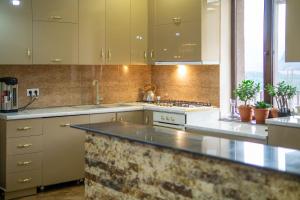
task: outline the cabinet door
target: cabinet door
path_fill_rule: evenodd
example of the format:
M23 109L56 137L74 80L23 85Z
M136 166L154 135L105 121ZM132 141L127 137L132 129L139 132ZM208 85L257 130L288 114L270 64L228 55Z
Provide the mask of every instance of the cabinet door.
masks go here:
M105 64L105 0L79 0L79 64L89 65L100 64Z
M48 185L66 182L76 180L82 179L84 176L84 150L85 132L76 129L70 128L70 124L82 124L89 123L89 116L76 116L74 117L61 117L45 119L44 122L44 133L43 137L44 151L43 163L42 178L42 185Z
M186 22L179 25L179 32L175 33L180 35L179 36L179 40L178 53L177 61L181 61L198 62L202 61L201 50L201 23L199 22Z
M116 113L107 113L103 114L94 114L90 115L90 123L96 123L111 122L116 121Z
M148 32L148 0L131 0L131 64L147 64L147 58L148 54L147 54Z
M130 0L106 0L106 39L107 57L106 64L130 64Z
M300 28L299 24L300 12L299 14L300 6L300 1L298 0L287 0L286 3L287 3L286 12L286 62L300 62L300 36L299 38L300 32Z
M168 24L170 25L166 25L156 26L154 28L154 53L155 61L178 61L179 55L180 57L179 53L180 35L180 27L173 24Z
M147 125L152 126L153 124L153 111L147 110L145 110L144 113L144 124Z
M144 112L142 111L133 111L131 112L123 112L117 113L117 119L118 121L122 121L129 122L137 124L144 124Z
M201 4L202 0L154 0L155 18L155 25L157 25L170 24L179 19L182 22L195 21L199 21L200 23L201 15Z
M33 35L34 41L33 39L34 54L33 63L36 64L78 64L78 24L67 23L45 22L34 22L34 31Z
M6 0L1 0L0 3L0 57L0 64L32 64L32 59L31 55L32 47L32 19L31 0L22 0L19 6L12 5L12 1Z
M77 23L78 21L78 0L32 0L33 15L33 19L36 20L47 21L66 22L70 22Z

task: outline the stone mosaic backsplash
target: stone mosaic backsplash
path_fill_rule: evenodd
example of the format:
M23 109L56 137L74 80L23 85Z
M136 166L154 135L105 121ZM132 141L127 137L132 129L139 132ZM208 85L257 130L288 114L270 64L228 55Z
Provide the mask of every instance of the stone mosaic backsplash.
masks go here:
M40 88L40 98L30 107L41 108L46 107L91 104L95 104L95 88L92 84L93 80L98 80L100 84L100 94L103 99L102 103L114 103L142 101L143 92L143 85L153 82L158 86L158 94L164 98L203 101L208 101L217 106L219 105L219 66L188 66L182 71L178 72L178 66L124 66L120 65L90 66L69 66L65 65L59 66L48 65L42 66L33 65L28 66L24 65L18 66L2 66L0 68L0 77L11 76L18 78L19 82L19 107L24 105L30 100L26 95L26 88Z
M300 179L299 177L281 173L235 163L228 161L202 156L198 156L188 153L156 147L149 145L137 143L111 137L87 134L85 146L86 153L85 182L85 199L90 200L136 200L140 199L151 200L258 200L299 200L300 194Z

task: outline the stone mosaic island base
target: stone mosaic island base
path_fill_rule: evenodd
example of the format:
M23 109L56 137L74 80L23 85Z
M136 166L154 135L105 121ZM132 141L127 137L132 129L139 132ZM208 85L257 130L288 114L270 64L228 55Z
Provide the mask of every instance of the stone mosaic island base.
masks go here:
M93 134L88 133L86 136L86 166L85 199L90 200L136 200L140 199L149 200L188 200L192 199L199 200L295 200L300 200L300 180L299 176L295 176L270 170L244 165L228 161L210 157L197 155L190 153L158 147L109 136Z

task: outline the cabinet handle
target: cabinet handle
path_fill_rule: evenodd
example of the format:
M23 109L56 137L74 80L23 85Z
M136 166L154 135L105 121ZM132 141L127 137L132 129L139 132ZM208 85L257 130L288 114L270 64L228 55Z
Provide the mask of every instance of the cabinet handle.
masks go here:
M110 120L113 122L117 121L116 120L116 118L114 117Z
M32 178L26 178L24 179L19 179L18 182L21 183L27 183L32 181Z
M27 166L31 164L33 162L31 161L26 161L22 162L18 162L17 165L20 166Z
M154 57L154 50L151 50L150 54L150 58L153 59Z
M144 59L147 59L147 53L148 52L144 51Z
M172 18L172 19L174 23L174 24L179 25L181 24L181 18L179 17L176 17Z
M62 124L59 126L64 127L68 127L72 125L69 123L65 124Z
M149 123L149 116L146 116L145 120L145 124L148 125Z
M62 61L62 59L55 58L57 59L52 59L51 62L57 63Z
M27 148L28 148L32 146L33 145L29 143L27 144L21 144L16 147L20 149Z
M55 20L61 20L63 18L60 16L50 16L50 19Z
M105 57L104 53L105 55L104 51L104 50L105 49L101 48L101 53L100 57L103 58Z
M108 55L108 60L110 60L112 56L111 50L108 50L108 54L107 57Z
M29 130L32 128L28 126L24 126L26 127L21 127L17 128L18 131L22 131Z
M121 115L120 120L120 122L124 121L124 119Z
M26 52L28 57L32 56L31 55L31 51L29 47Z

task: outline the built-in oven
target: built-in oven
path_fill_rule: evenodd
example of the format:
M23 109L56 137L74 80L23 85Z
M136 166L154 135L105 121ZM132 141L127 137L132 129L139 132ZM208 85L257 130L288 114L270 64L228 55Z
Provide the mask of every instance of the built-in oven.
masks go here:
M153 124L154 126L170 128L175 129L181 130L185 130L186 119L186 115L184 114L173 113L163 112L153 112Z

